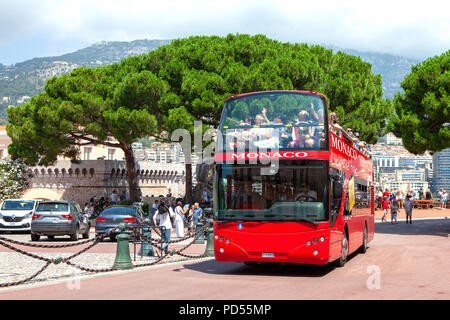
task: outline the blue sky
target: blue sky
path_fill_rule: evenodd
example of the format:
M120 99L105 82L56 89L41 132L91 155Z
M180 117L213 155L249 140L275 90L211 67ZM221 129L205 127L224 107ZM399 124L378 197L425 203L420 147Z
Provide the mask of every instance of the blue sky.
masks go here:
M130 41L138 39L169 39L185 37L192 35L224 35L232 33L264 34L271 38L286 42L304 42L312 44L328 44L363 51L374 51L400 55L421 60L428 57L440 54L450 49L450 2L441 0L413 1L380 0L376 1L330 1L240 0L217 1L213 0L173 0L155 1L129 0L125 1L105 0L1 0L0 5L0 63L9 65L36 57L60 55L80 49L99 41Z

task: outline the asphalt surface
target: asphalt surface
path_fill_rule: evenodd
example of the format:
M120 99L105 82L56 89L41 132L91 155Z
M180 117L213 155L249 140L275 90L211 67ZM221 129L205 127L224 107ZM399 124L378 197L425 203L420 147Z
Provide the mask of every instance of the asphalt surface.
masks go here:
M377 223L375 237L369 244L369 248L365 254L352 254L344 267L295 265L270 265L247 266L241 263L230 263L218 262L211 258L189 262L177 263L130 271L123 271L82 278L74 285L74 281L66 281L56 284L17 290L13 289L0 290L0 300L17 299L35 299L90 300L94 299L145 300L247 300L251 299L272 300L345 299L404 300L408 299L441 300L450 298L450 218L417 219L411 225L399 220L399 224Z

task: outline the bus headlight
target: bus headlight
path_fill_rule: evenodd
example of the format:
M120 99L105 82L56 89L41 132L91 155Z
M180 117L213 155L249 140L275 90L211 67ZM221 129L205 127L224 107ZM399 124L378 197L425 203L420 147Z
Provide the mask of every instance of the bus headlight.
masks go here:
M311 246L311 241L307 241L306 244L307 246Z
M318 255L319 252L316 250L314 250L313 253L315 256Z
M223 250L225 249L221 248L219 249L220 253L223 253L225 251Z
M313 241L315 245L316 244L318 243L318 239L316 238L315 237Z
M220 239L219 238L218 234L217 236L216 234L214 238L216 239L214 240L216 240Z
M320 241L323 242L325 241L325 237L321 236L323 237L320 237Z

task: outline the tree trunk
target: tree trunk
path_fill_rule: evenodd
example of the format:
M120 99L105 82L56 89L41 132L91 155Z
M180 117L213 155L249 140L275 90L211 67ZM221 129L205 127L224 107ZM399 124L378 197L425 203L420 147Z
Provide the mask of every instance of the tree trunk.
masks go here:
M185 163L186 181L185 187L186 195L186 202L192 205L193 204L192 199L192 164L190 163Z
M131 145L126 145L126 146L122 148L124 152L125 156L127 171L127 179L130 197L131 202L138 202L139 200L139 192L136 171L136 167L134 155L132 150Z

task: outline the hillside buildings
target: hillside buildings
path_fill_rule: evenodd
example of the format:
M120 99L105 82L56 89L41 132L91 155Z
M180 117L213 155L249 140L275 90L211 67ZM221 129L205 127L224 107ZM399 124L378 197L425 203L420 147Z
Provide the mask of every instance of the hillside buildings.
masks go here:
M387 189L391 191L400 190L405 193L409 191L416 191L416 193L421 189L425 191L429 189L433 178L433 158L430 154L426 154L418 156L410 153L403 147L401 139L397 138L393 134L389 134L379 139L377 144L372 146L372 152L374 164L375 178L375 188L384 190Z
M450 147L439 152L434 153L433 158L433 175L432 188L432 192L436 193L442 188L446 190L447 192L450 191Z

